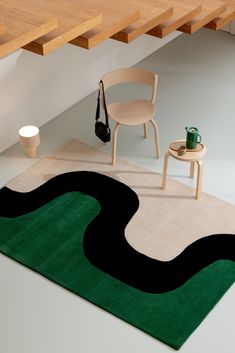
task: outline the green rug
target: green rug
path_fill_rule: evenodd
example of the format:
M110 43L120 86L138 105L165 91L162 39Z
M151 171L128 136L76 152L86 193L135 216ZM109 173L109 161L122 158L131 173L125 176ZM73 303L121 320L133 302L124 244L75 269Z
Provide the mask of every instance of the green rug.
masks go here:
M88 225L100 211L100 205L95 198L79 192L69 192L54 199L43 206L33 211L14 218L0 217L0 248L1 252L58 284L104 309L178 350L184 342L200 323L235 280L235 267L233 261L223 260L217 261L199 272L183 285L175 290L162 294L152 294L143 292L125 284L100 270L91 264L84 255L83 248L83 235Z

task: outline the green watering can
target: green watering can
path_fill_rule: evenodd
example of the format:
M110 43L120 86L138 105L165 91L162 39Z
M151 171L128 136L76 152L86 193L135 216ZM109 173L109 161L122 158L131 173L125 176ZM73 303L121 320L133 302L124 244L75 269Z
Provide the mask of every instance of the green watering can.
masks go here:
M185 127L187 133L186 138L186 146L188 149L192 149L196 148L197 144L201 142L201 135L199 134L199 130L195 127Z

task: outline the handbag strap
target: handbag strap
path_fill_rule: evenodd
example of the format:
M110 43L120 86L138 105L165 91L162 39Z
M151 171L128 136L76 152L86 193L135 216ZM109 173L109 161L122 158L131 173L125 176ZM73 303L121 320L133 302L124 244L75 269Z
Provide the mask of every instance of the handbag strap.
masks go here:
M100 117L100 88L99 90L97 100L96 115L95 120L98 121Z
M105 114L105 124L108 129L109 127L108 115L106 101L105 97L103 81L101 79L99 87L99 91L97 101L96 118L95 118L97 122L100 117L100 98L101 94L100 89L102 89L103 106Z

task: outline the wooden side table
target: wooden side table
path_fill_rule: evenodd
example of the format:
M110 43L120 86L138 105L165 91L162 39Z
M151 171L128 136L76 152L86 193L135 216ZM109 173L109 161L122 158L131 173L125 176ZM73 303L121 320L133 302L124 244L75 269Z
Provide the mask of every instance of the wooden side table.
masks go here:
M198 165L196 192L195 198L198 199L200 196L201 191L202 187L203 162L202 160L205 155L207 151L205 145L201 144L199 144L197 149L193 150L186 149L186 153L182 155L178 155L178 151L177 146L185 146L187 141L183 140L177 140L170 144L169 148L165 155L164 160L163 176L162 183L162 189L165 190L166 188L166 183L168 163L169 156L171 156L176 159L180 161L186 162L190 162L190 178L194 178L195 163L196 164Z

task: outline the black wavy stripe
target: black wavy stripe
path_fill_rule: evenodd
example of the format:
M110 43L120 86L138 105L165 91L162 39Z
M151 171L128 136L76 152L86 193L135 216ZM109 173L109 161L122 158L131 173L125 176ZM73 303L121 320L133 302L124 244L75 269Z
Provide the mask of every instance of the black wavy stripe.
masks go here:
M15 192L4 186L0 191L0 216L9 217L15 217L33 211L57 197L67 192L74 191L80 191L97 199L101 205L101 210L98 216L88 226L84 236L83 246L85 255L93 265L121 281L142 291L153 293L163 293L177 288L183 284L201 269L220 259L226 259L235 261L235 235L229 234L217 234L208 236L198 240L190 245L179 255L171 261L159 261L146 256L138 252L129 245L124 235L125 227L138 209L139 203L137 195L127 186L111 178L98 173L85 171L66 173L55 177L36 189L26 193Z

